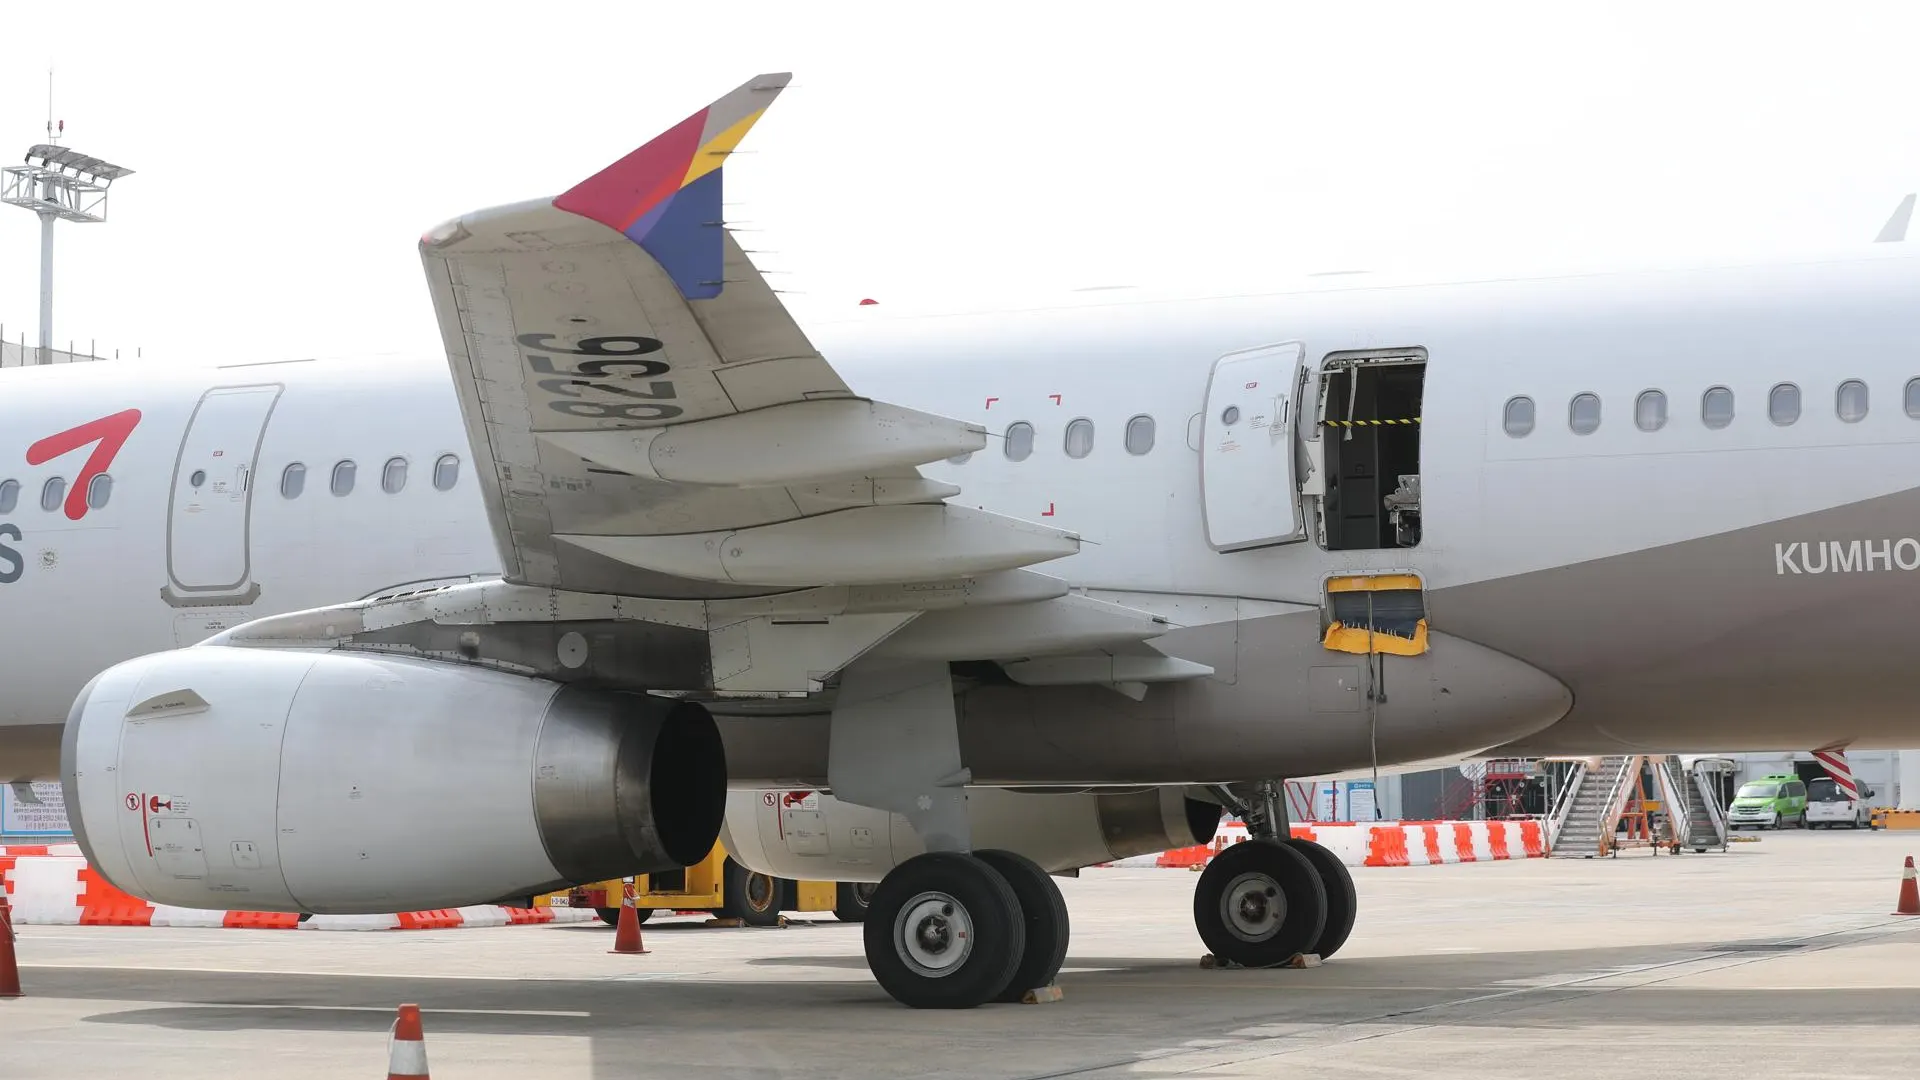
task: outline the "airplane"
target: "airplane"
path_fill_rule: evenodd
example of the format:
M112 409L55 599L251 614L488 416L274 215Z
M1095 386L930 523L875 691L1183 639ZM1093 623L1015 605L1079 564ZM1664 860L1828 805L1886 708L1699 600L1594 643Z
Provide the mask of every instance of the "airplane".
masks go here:
M761 74L561 195L468 213L427 231L419 245L446 361L39 367L0 374L0 780L59 779L79 845L109 882L157 904L332 914L527 901L550 888L693 864L724 833L754 870L875 883L862 944L878 985L912 1008L970 1008L1050 985L1071 932L1054 875L1114 857L1201 842L1232 812L1255 838L1217 856L1195 882L1195 930L1219 961L1257 968L1339 951L1357 919L1351 875L1324 847L1288 836L1284 780L1460 757L1912 745L1920 672L1903 654L1920 571L1920 265L1895 243L1804 258L1417 285L1328 277L1288 291L1104 292L962 316L896 312L883 302L804 331L719 216L726 159L790 79ZM728 809L750 791L822 791L838 808L807 836L758 844Z

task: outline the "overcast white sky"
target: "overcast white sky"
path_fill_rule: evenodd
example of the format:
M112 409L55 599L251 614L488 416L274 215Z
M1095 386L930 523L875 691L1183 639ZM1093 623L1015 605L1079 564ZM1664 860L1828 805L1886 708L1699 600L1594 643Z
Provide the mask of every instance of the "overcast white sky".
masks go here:
M799 312L842 310L862 293L883 299L1130 283L1237 286L1299 272L1414 265L1471 268L1814 247L1869 241L1901 195L1920 186L1919 4L1588 4L966 3L387 2L10 5L0 75L0 159L43 139L48 64L72 147L138 170L115 188L108 225L59 225L55 334L164 360L439 352L415 244L424 229L466 210L561 191L758 71L793 70L797 78L728 167L729 216L763 230L745 237ZM0 206L0 319L10 340L36 333L38 221L27 211Z

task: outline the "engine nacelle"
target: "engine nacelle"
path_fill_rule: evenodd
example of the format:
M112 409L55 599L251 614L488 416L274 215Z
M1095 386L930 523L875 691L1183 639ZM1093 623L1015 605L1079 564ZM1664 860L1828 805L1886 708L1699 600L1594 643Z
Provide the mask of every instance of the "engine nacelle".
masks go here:
M717 728L702 706L585 689L479 668L379 655L203 646L143 657L106 670L83 690L67 720L62 759L69 819L89 862L119 888L155 902L187 907L342 914L404 911L518 900L569 884L697 864L712 849L725 813L726 766Z
M1216 834L1222 811L1218 804L1187 798L1182 787L1155 787L1122 792L1027 793L994 788L968 789L968 810L974 848L1012 850L1031 858L1048 871L1060 871L1207 842ZM751 870L789 879L876 882L898 864L926 850L904 816L841 801L820 791L736 790L729 793L723 841L732 857Z

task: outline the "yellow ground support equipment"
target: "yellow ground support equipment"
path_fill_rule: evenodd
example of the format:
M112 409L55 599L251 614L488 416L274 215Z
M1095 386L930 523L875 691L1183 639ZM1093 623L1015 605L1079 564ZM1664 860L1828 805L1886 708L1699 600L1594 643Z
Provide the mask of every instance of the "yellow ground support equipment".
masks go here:
M777 925L783 911L831 911L842 921L863 922L873 885L780 879L748 870L733 860L718 841L703 861L680 870L583 884L534 898L534 906L593 907L604 922L616 924L622 900L629 890L642 923L656 912L711 912L715 918L753 926Z

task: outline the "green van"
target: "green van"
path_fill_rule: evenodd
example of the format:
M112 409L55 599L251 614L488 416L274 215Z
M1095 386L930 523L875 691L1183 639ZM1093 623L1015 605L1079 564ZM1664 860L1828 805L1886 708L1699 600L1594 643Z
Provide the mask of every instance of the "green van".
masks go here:
M1790 821L1795 827L1806 829L1807 793L1806 784L1795 774L1774 774L1750 781L1739 788L1728 812L1728 823L1731 828L1753 827L1785 828Z

